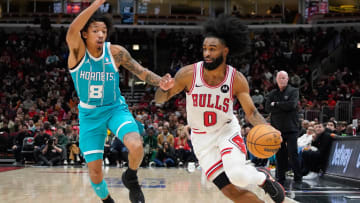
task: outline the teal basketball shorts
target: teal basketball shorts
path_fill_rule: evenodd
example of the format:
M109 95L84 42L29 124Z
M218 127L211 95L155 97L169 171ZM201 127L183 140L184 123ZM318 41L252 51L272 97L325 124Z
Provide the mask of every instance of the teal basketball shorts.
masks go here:
M79 107L79 118L80 130L79 141L80 149L87 163L91 162L96 160L103 159L104 147L105 140L107 135L107 129L108 129L123 142L123 138L125 134L132 132L139 133L139 129L138 125L135 120L128 108L127 104L117 104L113 105L89 108L89 105L85 106L80 104Z

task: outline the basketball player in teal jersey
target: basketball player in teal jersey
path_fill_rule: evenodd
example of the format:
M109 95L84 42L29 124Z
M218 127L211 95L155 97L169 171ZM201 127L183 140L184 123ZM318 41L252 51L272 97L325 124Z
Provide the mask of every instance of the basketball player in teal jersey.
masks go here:
M111 26L109 20L103 16L99 16L93 15L106 0L95 0L92 4L77 16L69 27L67 34L66 39L70 52L68 60L68 66L78 95L80 99L79 110L80 134L80 148L88 165L91 184L97 195L105 202L114 202L109 193L106 183L103 178L102 167L103 152L107 129L109 129L117 136L121 139L129 151L129 168L123 173L122 178L124 184L129 190L129 197L132 202L141 203L145 202L144 196L138 181L137 174L137 170L143 158L143 154L142 140L139 134L139 130L135 120L129 110L124 98L120 93L118 68L122 66L134 74L142 80L154 86L158 86L165 91L173 86L173 81L168 74L162 78L147 69L143 67L132 58L126 49L118 45L113 45L105 41L108 35Z

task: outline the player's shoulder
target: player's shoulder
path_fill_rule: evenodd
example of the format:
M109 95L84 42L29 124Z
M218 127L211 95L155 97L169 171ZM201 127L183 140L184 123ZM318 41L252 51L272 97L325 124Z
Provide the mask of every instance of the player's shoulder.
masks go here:
M110 44L110 49L112 54L119 53L119 52L126 51L126 50L123 46L116 44Z
M235 83L240 82L246 82L247 80L245 76L239 71L234 68L233 69L234 73L235 71L234 75L234 79Z
M176 73L176 77L182 77L180 78L187 77L191 76L192 77L194 70L194 64L189 64L191 65L187 65L179 69L180 70Z

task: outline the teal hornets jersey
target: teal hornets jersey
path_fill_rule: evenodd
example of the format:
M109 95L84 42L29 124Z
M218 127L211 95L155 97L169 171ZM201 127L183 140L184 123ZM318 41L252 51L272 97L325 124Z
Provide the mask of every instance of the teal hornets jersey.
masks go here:
M105 42L103 47L103 51L101 56L97 58L93 57L88 51L87 48L84 56L78 65L74 68L70 70L71 75L73 80L76 91L81 102L88 105L99 106L109 105L119 101L121 103L125 103L124 99L121 95L119 85L119 74L110 50L110 42Z

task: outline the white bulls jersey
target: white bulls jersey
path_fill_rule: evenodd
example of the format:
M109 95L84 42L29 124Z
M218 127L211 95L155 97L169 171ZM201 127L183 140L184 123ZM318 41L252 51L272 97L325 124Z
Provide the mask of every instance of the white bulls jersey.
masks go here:
M203 61L194 64L194 72L192 86L190 90L186 95L186 107L188 124L191 126L193 133L199 134L203 134L216 131L237 117L233 114L233 82L236 69L228 65L226 69L226 74L224 80L216 86L207 85L203 77Z

